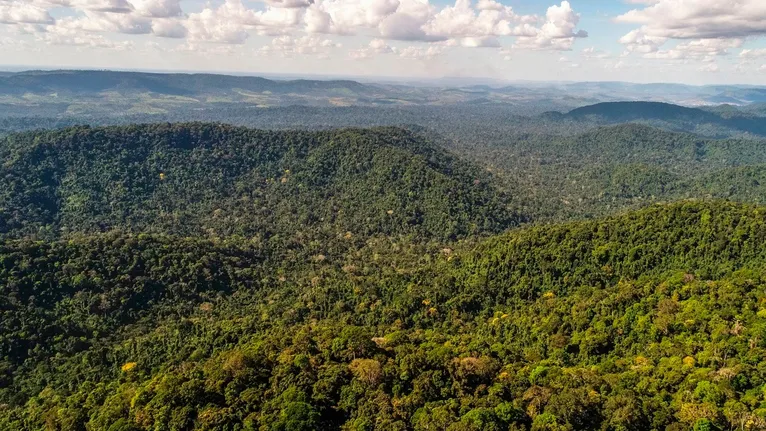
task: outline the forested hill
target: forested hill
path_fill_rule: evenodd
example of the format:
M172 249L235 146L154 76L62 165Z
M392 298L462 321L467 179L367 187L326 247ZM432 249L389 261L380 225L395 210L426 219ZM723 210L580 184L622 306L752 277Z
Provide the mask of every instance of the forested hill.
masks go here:
M658 206L605 219L515 230L475 245L465 243L443 248L378 238L341 259L268 260L270 255L248 241L221 241L113 234L59 241L5 241L0 248L0 281L2 373L0 391L0 429L33 429L134 431L145 430L372 430L376 431L615 430L765 429L766 425L766 300L763 271L766 261L766 208L715 202L683 202Z
M0 94L9 95L23 95L28 93L63 98L67 96L84 96L114 93L125 95L144 93L155 93L170 96L200 97L206 95L234 94L241 92L288 94L320 94L324 96L355 94L376 94L381 92L375 87L348 80L272 80L259 77L219 75L213 74L149 73L105 71L93 71L62 70L58 71L28 71L0 76Z
M640 102L608 102L596 104L575 109L566 114L568 117L580 119L592 116L616 123L628 122L640 119L674 121L678 120L691 121L705 120L709 121L720 117L712 113L696 108L690 108L666 103L654 102Z
M0 233L12 236L56 237L74 232L96 232L114 230L185 235L257 237L263 239L294 239L320 233L334 238L339 235L364 236L375 234L416 234L430 238L451 239L469 234L498 232L516 224L520 219L508 211L502 194L493 188L489 175L432 146L411 132L390 128L320 132L272 132L212 124L168 124L99 128L77 127L62 130L11 135L0 142Z
M718 112L657 102L605 102L575 109L565 114L545 114L545 118L554 121L565 119L581 122L601 124L617 124L629 122L640 122L672 130L692 132L713 137L723 137L749 134L762 136L766 134L766 124L761 117L742 111L733 110L724 112Z

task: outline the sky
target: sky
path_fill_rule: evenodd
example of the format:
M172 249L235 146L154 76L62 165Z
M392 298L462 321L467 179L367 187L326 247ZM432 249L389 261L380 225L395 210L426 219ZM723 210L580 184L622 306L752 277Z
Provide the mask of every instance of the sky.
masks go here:
M766 0L458 0L454 1L434 0L0 0L0 68L89 68L131 70L192 71L252 74L276 74L429 79L447 77L482 78L497 80L675 82L690 84L766 84Z

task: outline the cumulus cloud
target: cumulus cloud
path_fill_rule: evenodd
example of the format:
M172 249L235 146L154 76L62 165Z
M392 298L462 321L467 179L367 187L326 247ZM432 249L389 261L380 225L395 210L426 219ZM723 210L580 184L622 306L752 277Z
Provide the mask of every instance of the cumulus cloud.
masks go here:
M423 28L423 22L418 17L406 14L392 14L383 20L379 27L380 35L388 39L406 41L435 41L446 40L441 36L428 35Z
M583 30L577 30L576 28L579 23L580 15L575 12L568 1L562 1L559 6L552 6L547 10L545 23L539 29L528 25L518 29L520 36L517 40L516 46L521 48L544 49L548 49L564 51L571 50L574 43L577 38L584 38L588 37L588 33Z
M48 11L33 4L19 1L14 1L10 2L4 2L0 3L0 23L7 24L53 24L55 21Z
M630 32L618 40L621 44L625 45L628 52L634 52L646 54L657 51L660 47L666 43L668 39L664 37L652 36L646 34L641 30L636 29Z
M145 18L132 14L110 13L86 11L83 17L69 17L58 20L55 27L58 28L64 28L72 31L76 30L80 30L88 32L108 32L128 34L149 34L153 31L151 21Z
M52 45L62 45L89 48L97 48L123 51L128 50L133 48L133 44L128 41L113 41L106 38L101 35L89 34L84 34L74 29L62 27L53 27L48 31L37 36L39 40Z
M428 14L417 13L419 7L425 6L429 3L415 0L318 0L307 8L305 16L306 27L307 31L315 33L326 33L353 34L359 29L371 29L375 28L388 18L398 13L423 21L427 18ZM413 7L412 3L417 3Z
M455 47L497 49L501 56L510 57L509 47L501 51L501 40L516 40L513 49L531 49L570 50L577 39L587 37L587 32L578 28L580 18L568 0L548 7L544 15L523 15L497 0L454 0L454 4L442 5L432 0L220 0L205 3L200 10L190 13L183 11L183 0L0 0L0 24L13 24L15 34L50 33L39 42L104 48L127 49L128 45L109 41L130 40L128 35L146 35L183 40L180 50L200 49L207 44L218 46L246 44L252 35L268 36L275 38L260 52L265 54L298 55L324 55L338 46L327 37L356 36L373 38L368 46L348 51L349 56L360 59L389 54L408 59L430 60ZM411 47L397 49L389 45L392 40L413 42ZM54 8L68 8L70 12L59 15L49 13ZM228 48L211 47L210 52L226 52ZM588 55L596 57L602 54L594 52Z
M349 51L349 56L354 59L363 60L372 58L378 55L395 53L397 48L391 47L384 39L374 39L364 48Z
M414 60L431 60L443 54L444 50L443 46L434 45L426 47L420 47L410 46L403 49L398 52L398 55L403 58Z
M515 36L524 39L520 44L540 49L569 49L576 38L587 37L587 32L575 29L580 19L567 0L549 8L545 17L518 14L510 7L493 0L458 0L453 4L440 9L426 0L318 0L306 9L304 19L308 33L354 34L366 29L368 33L377 31L377 36L391 40L430 42L453 40L464 46L495 46L496 37Z
M329 39L324 39L315 35L307 35L300 37L294 37L289 35L285 35L273 40L271 44L263 47L259 52L266 55L278 55L289 58L298 55L305 56L310 55L314 55L320 58L329 58L330 51L334 48L339 48L343 45L334 42Z
M649 36L680 39L742 38L766 33L766 3L762 0L659 0L650 2L643 2L646 6L642 8L634 9L616 18L616 22L639 24L643 33Z
M182 23L182 22L176 19L157 19L152 21L152 25L151 29L153 34L156 36L166 38L185 38L188 34L188 30Z
M146 17L159 18L179 17L183 14L180 4L180 0L130 0L136 12Z
M671 49L665 50L659 50L645 54L644 57L649 58L669 60L699 60L708 63L713 62L715 57L728 55L731 48L738 48L742 46L745 41L741 39L699 39L681 43Z
M515 14L511 7L504 6L492 0L481 0L475 8L470 0L457 0L454 6L446 7L436 14L424 27L424 31L433 36L445 38L469 37L504 36L512 34L512 23L520 21L521 17Z
M185 23L189 39L193 42L204 42L234 44L242 44L249 38L247 27L256 25L258 21L254 11L245 8L241 1L228 0L217 8L205 8L200 13L191 13Z

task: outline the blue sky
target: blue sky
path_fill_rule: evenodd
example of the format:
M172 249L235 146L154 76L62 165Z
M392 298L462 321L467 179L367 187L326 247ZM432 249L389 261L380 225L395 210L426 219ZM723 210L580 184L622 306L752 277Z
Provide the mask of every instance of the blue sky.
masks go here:
M427 78L450 76L481 77L497 80L533 80L671 82L694 84L729 83L766 84L766 2L760 0L577 0L561 1L477 0L217 0L0 0L0 57L5 66L202 71L275 74Z

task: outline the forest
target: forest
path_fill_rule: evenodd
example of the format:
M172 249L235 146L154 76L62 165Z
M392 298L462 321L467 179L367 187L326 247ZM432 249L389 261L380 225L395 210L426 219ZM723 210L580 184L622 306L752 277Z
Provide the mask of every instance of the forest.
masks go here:
M342 250L323 243L290 252L242 239L216 240L112 232L53 241L7 240L0 250L4 370L0 424L3 429L214 430L434 430L528 430L759 429L766 426L766 370L761 359L766 352L766 295L764 288L766 224L764 207L718 202L670 203L603 219L524 228L476 242L467 241L442 249L440 244L381 237Z
M314 108L290 107L222 123L181 122L86 126L73 122L6 119L0 153L0 430L215 431L341 431L766 430L766 170L766 149L761 138L744 133L702 134L645 121L621 124L541 115L517 123L506 108L478 107L466 118L462 107L401 109L359 128L383 108ZM270 130L249 128L261 120ZM305 128L294 128L303 114ZM329 115L347 118L337 124Z

